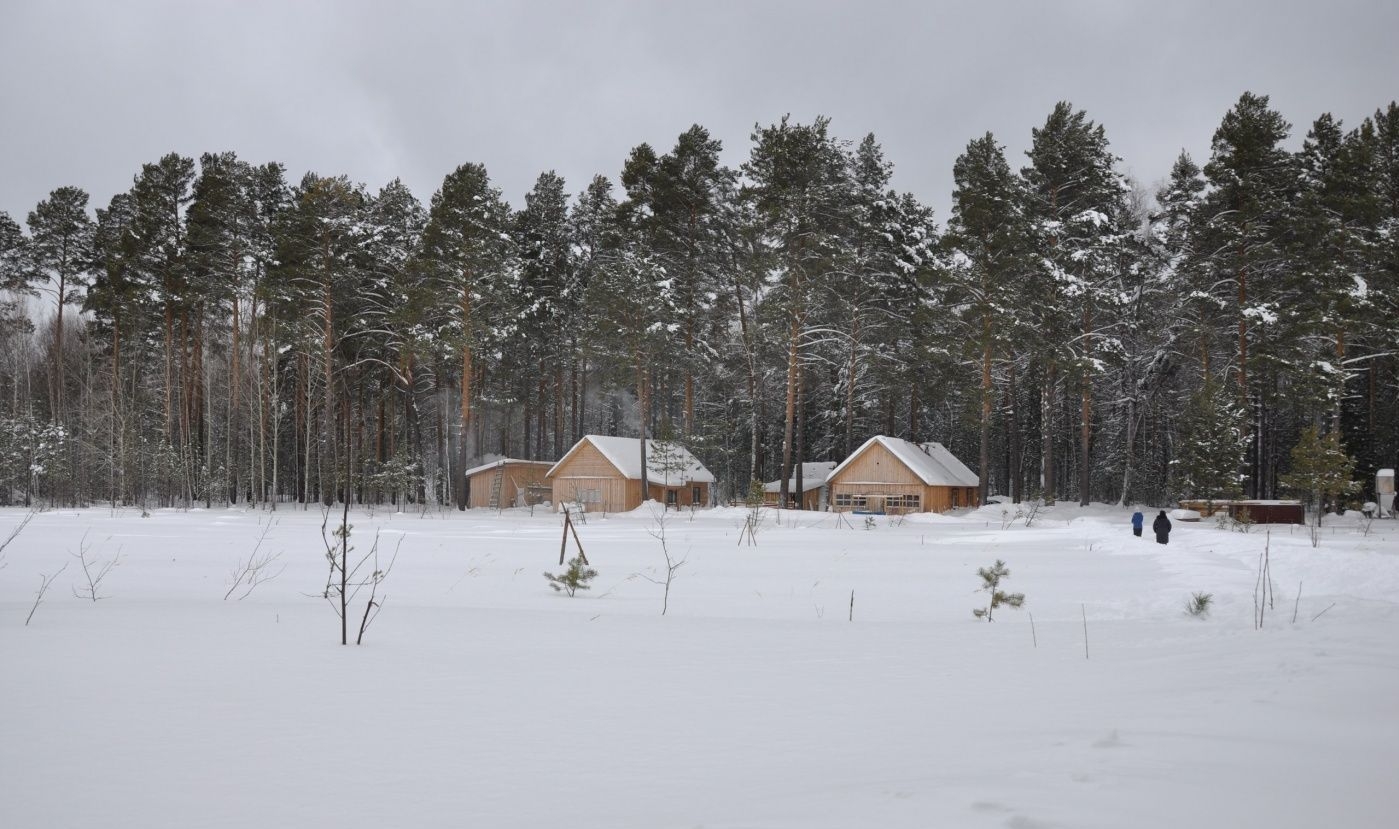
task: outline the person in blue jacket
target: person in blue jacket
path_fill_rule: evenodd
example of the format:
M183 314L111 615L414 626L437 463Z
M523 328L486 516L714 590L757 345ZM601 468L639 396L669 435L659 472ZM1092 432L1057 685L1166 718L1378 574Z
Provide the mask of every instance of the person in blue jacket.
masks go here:
M1132 514L1131 520L1134 536L1141 537L1143 532L1144 520L1144 515L1139 509Z

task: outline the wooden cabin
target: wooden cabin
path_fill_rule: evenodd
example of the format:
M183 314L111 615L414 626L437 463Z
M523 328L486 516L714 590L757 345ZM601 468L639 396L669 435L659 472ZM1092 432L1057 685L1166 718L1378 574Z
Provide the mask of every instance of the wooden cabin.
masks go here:
M641 446L638 438L587 435L578 441L547 473L554 504L570 503L579 504L588 512L617 512L633 510L643 503L641 480ZM648 500L656 500L669 507L708 506L714 477L687 449L673 441L662 442L648 439L646 445Z
M920 444L880 435L869 439L831 472L827 480L831 510L839 512L851 511L890 514L918 512L941 512L955 508L979 505L979 478L938 442Z
M789 483L789 501L787 508L810 510L822 510L827 477L836 466L836 462L813 462L802 464L802 491L798 499L795 471ZM765 483L763 489L765 506L775 507L779 505L781 479Z
M464 474L468 489L468 507L498 509L508 507L533 505L550 499L550 490L545 475L553 462L503 458L469 469Z

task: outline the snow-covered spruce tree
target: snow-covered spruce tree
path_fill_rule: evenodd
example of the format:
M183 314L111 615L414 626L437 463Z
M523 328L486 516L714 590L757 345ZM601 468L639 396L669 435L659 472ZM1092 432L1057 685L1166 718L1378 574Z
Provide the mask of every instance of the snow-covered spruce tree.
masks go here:
M1059 102L1041 127L1032 131L1031 164L1021 172L1026 182L1034 243L1040 266L1031 281L1029 314L1040 334L1036 357L1041 373L1042 402L1041 429L1044 500L1054 503L1060 481L1068 481L1059 468L1069 460L1057 457L1060 383L1077 385L1079 431L1077 488L1080 503L1086 505L1091 497L1091 446L1095 386L1104 369L1105 346L1110 344L1103 335L1115 325L1114 306L1122 295L1114 281L1119 277L1121 250L1128 236L1124 231L1126 185L1114 168L1118 159L1111 153L1103 128L1067 102Z
M76 187L60 187L39 203L27 218L30 233L28 262L35 268L30 278L37 287L53 293L56 310L52 326L53 336L49 353L48 417L51 421L72 431L72 421L67 410L69 349L65 348L65 306L81 302L83 286L89 281L93 257L94 223L87 213L88 193ZM62 494L74 505L87 494L83 491L76 455L70 455L61 478L68 490Z
M566 593L570 597L574 597L577 591L590 589L590 581L598 575L597 570L587 565L579 555L568 560L566 570L558 574L552 574L547 572L543 574L553 591Z
M1000 589L1000 583L1011 575L1004 561L998 559L990 568L978 568L977 574L982 580L982 586L978 589L989 594L988 607L972 609L974 616L979 619L983 618L989 622L993 620L994 609L1002 605L1014 608L1020 608L1026 599L1023 593L1008 593Z
M964 326L962 339L969 347L965 357L975 362L980 372L979 415L979 491L982 504L987 496L991 464L992 407L997 394L994 377L1000 365L1015 359L1014 349L1020 333L1018 301L1029 266L1029 238L1022 182L1011 170L995 137L990 133L971 141L955 163L952 214L944 244L952 253L951 274L955 284L954 299L964 309L959 317ZM1021 496L1018 477L1007 472L1013 501L1018 502Z
M1355 461L1347 455L1340 443L1339 433L1332 432L1322 437L1315 426L1306 429L1291 453L1291 471L1280 478L1281 485L1300 494L1313 510L1312 539L1313 547L1318 545L1320 519L1329 498L1354 493L1359 489L1359 484L1353 480Z
M1252 424L1266 404L1265 394L1277 388L1276 364L1270 365L1279 344L1285 345L1276 301L1286 284L1286 258L1279 242L1286 237L1288 202L1297 184L1295 163L1283 145L1291 126L1270 106L1268 97L1245 92L1223 119L1212 140L1210 160L1203 169L1210 187L1200 207L1199 220L1200 290L1216 297L1229 310L1218 318L1220 343L1235 343L1226 353L1240 400L1248 410L1246 433L1254 441L1244 490L1256 497L1269 497L1272 477L1265 467L1269 454L1260 450L1264 438Z
M366 276L361 314L366 334L355 341L357 369L365 384L376 391L368 404L377 404L377 452L362 466L363 482L369 488L365 496L370 501L402 504L423 490L423 446L411 439L397 441L392 428L393 421L417 417L411 381L413 354L426 350L420 342L432 301L432 285L419 255L427 214L421 203L397 178L379 191L368 203L364 220Z
M849 190L846 222L840 232L847 248L832 260L828 277L819 284L807 318L802 371L799 375L798 404L802 411L797 444L802 458L846 455L874 431L919 440L925 408L932 404L930 390L939 395L938 372L945 371L958 356L947 333L946 281L942 277L938 230L930 209L908 193L899 194L889 187L893 169L872 133L847 155ZM827 365L838 371L834 383L813 382ZM896 412L907 405L908 418L896 424Z
M1209 376L1188 403L1182 422L1182 429L1172 467L1176 490L1191 498L1209 500L1236 498L1242 493L1241 476L1247 444L1245 415L1237 399L1214 376Z
M0 350L7 354L18 354L21 338L27 340L34 327L26 308L26 297L37 296L37 289L29 283L33 272L28 241L20 227L6 212L0 210ZM0 374L0 383L7 385L14 383L18 378ZM5 408L0 408L0 415L5 414Z
M432 199L422 240L423 267L434 290L423 301L429 309L423 315L427 324L423 339L443 338L455 353L443 356L459 372L457 417L454 430L456 450L446 460L456 481L475 452L470 444L475 404L479 392L474 382L482 370L480 355L489 354L494 343L492 322L504 318L499 305L507 293L505 275L509 253L509 209L498 189L493 187L483 164L463 164L445 177L442 185ZM453 487L457 508L466 509L465 487ZM419 347L411 341L407 346L407 366ZM450 385L438 377L439 388ZM424 343L421 350L428 351L431 343ZM438 357L430 351L424 357Z
M848 266L851 186L848 156L841 142L829 134L829 118L819 117L810 125L793 124L785 115L778 124L755 130L750 158L742 170L752 183L750 193L764 246L773 259L764 304L773 310L770 318L786 345L786 388L783 427L779 503L788 504L795 465L801 462L797 422L800 405L801 378L809 346L806 335L812 306L829 288L835 275Z
M1288 247L1296 336L1292 338L1291 363L1297 369L1289 380L1288 400L1311 416L1328 416L1331 431L1341 431L1343 410L1352 374L1360 374L1347 367L1356 344L1365 352L1367 324L1375 308L1369 289L1368 255L1378 239L1374 232L1381 207L1380 196L1370 184L1370 170L1374 167L1373 128L1344 132L1340 121L1325 113L1314 122L1298 155L1300 187L1290 211ZM1347 435L1349 444L1362 434ZM1363 367L1368 361L1363 358L1357 365Z
M525 197L525 207L513 217L513 233L518 252L517 313L513 336L508 344L524 376L534 379L534 388L522 387L522 399L533 402L533 426L535 433L533 459L561 457L566 448L563 441L567 433L563 422L565 389L564 368L570 355L571 331L576 322L570 311L580 298L580 291L570 267L570 247L567 198L564 179L552 171L541 174Z
M1364 288L1373 300L1372 312L1365 317L1363 345L1372 358L1360 364L1365 370L1364 394L1356 397L1352 425L1346 434L1346 445L1359 456L1361 469L1371 469L1392 466L1399 455L1399 384L1382 382L1382 378L1399 376L1399 354L1395 354L1394 343L1399 341L1399 102L1391 102L1367 120L1370 167L1367 182L1380 205L1370 234L1375 241L1368 249Z
M697 378L714 351L710 339L718 326L717 301L723 288L723 199L732 198L736 177L733 171L720 163L721 142L711 137L706 128L695 124L678 137L675 147L645 171L644 189L650 209L643 222L646 235L672 281L674 318L662 320L675 348L666 366L679 376L666 384L678 387L681 397L678 436L691 441L696 426ZM630 194L638 194L636 181L627 188Z
M329 177L307 174L295 190L287 221L291 226L282 236L274 278L281 290L277 311L292 334L306 369L304 429L315 423L315 432L308 432L303 449L306 453L301 496L308 501L318 498L325 507L349 498L351 439L343 426L343 406L351 397L350 344L362 334L360 310L363 302L365 272L361 255L364 233L363 217L368 197L364 187L343 176Z

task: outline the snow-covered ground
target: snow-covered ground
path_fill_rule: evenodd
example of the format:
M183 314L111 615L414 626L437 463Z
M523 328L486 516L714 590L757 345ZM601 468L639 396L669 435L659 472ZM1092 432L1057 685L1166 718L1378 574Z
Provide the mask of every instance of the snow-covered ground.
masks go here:
M1302 528L1272 527L1270 556L1277 603L1255 631L1253 595L1264 528L1245 534L1178 522L1169 547L1131 536L1127 510L1058 506L1004 528L1000 507L839 527L831 514L768 512L756 546L738 545L744 510L670 514L665 530L672 554L686 558L661 617L663 557L648 508L578 526L598 578L575 599L550 592L541 572L558 570L560 518L521 511L352 514L353 543L365 550L377 530L385 554L401 543L383 611L360 647L338 645L338 622L320 595L326 573L319 511L52 511L39 514L5 551L0 577L0 826L9 827L1012 827L1393 827L1399 802L1399 521L1375 521L1367 535L1351 517L1329 523L1316 550ZM975 571L999 558L1013 571L1005 587L1027 594L1023 610L1000 608L992 625L971 617L984 600ZM240 601L223 596L262 532L281 573ZM85 584L75 554L83 543L97 563L119 556L94 602L73 594ZM1188 618L1182 607L1193 590L1214 593L1210 619ZM69 564L25 626L41 576ZM0 542L25 514L0 510Z

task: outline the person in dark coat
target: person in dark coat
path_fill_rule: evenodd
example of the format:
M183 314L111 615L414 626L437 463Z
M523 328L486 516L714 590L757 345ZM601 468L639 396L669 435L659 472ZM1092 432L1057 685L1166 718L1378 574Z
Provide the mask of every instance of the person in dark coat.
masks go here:
M1134 536L1141 537L1143 532L1144 516L1139 509L1132 514L1131 521Z
M1169 536L1171 529L1171 523L1164 510L1161 510L1153 523L1152 527L1155 534L1157 543L1162 544L1168 544Z

